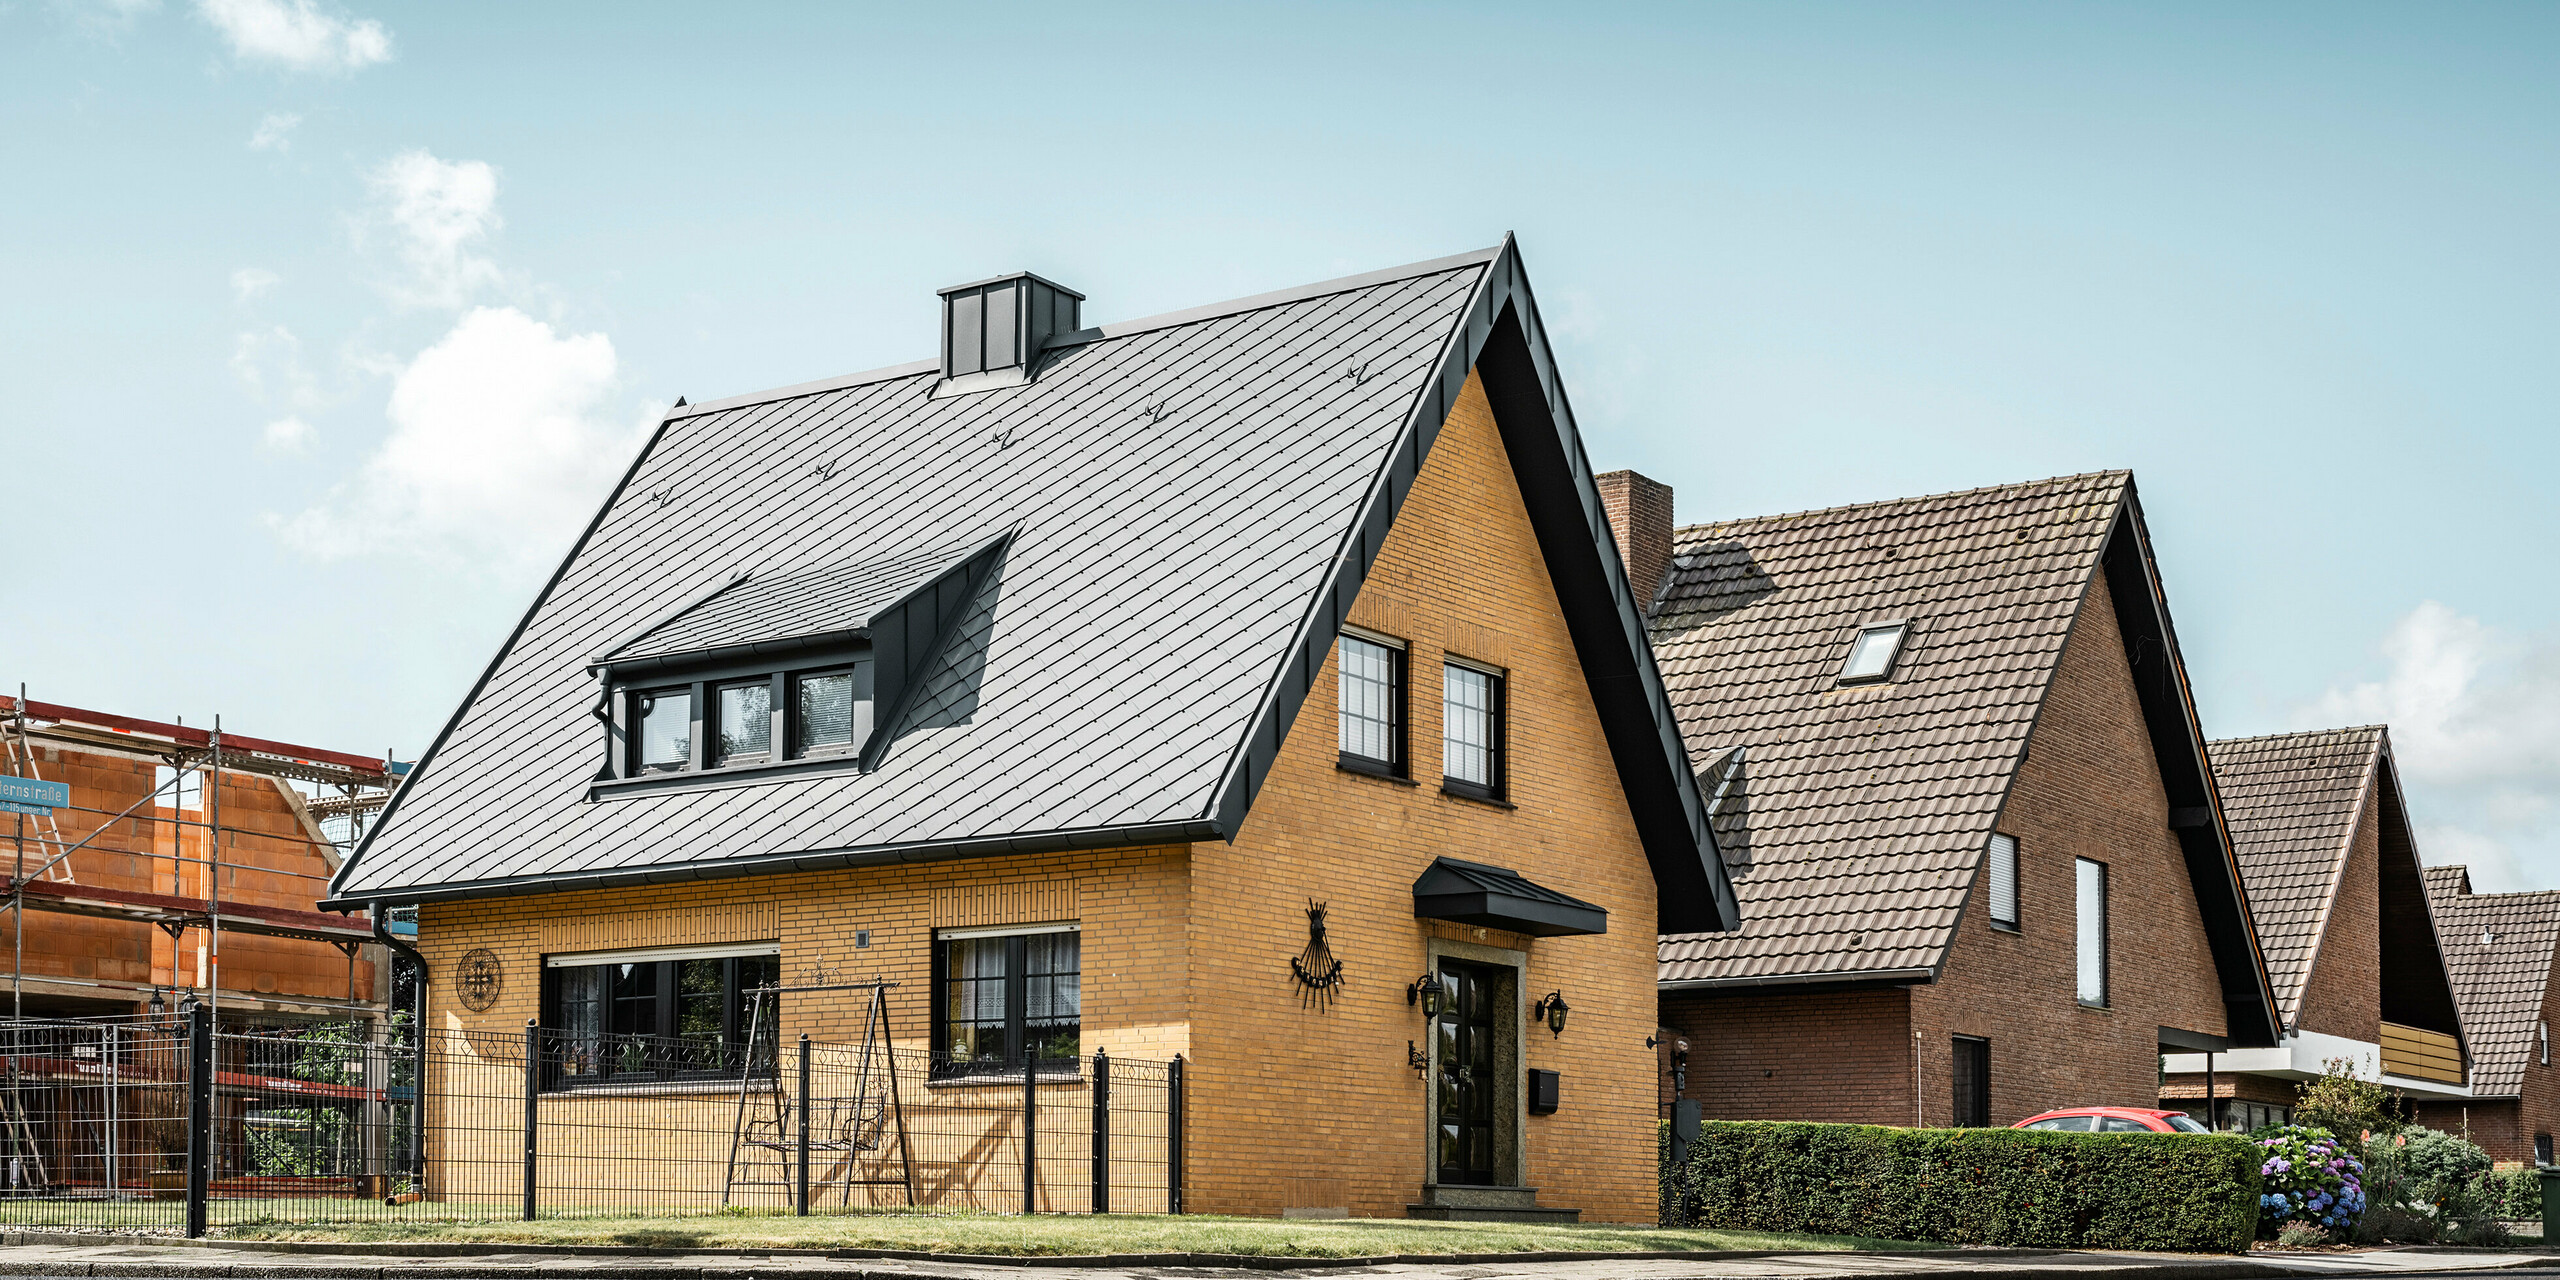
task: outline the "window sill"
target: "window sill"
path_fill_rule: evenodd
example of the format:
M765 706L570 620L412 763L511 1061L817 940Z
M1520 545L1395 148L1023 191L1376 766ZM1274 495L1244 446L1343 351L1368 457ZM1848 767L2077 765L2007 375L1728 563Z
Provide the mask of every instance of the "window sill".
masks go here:
M1443 779L1440 789L1441 793L1451 797L1487 805L1506 810L1515 810L1519 807L1492 790L1467 783Z
M2101 1003L2095 1003L2085 1000L2078 1000L2078 1007L2084 1010L2095 1012L2112 1012L2111 1006Z
M1394 766L1366 757L1341 752L1337 759L1337 770L1374 778L1404 786L1418 786L1415 781L1395 771Z
M1994 920L1988 922L1990 928L1996 931L2012 935L2022 935L2022 927L2015 923Z
M1013 1070L931 1077L924 1082L927 1089L983 1089L997 1087L1020 1088L1023 1082L1022 1072ZM1080 1066L1039 1070L1035 1078L1037 1086L1072 1086L1087 1083Z

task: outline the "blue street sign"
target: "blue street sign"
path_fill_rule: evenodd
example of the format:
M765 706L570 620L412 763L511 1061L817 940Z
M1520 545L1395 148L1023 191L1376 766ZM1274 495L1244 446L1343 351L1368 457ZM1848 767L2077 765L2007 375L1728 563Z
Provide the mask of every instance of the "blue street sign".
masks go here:
M69 789L65 783L0 774L0 802L9 805L8 812L45 813L54 808L68 807L70 799Z
M12 813L36 816L49 816L54 810L48 806L27 805L11 801L0 801L0 814Z

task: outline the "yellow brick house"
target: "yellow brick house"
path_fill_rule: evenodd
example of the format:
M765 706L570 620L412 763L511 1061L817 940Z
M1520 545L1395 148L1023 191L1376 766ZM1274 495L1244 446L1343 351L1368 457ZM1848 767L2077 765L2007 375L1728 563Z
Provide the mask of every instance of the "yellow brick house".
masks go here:
M922 1091L1075 1082L1096 1056L1183 1063L1180 1208L1201 1213L1653 1220L1656 934L1733 928L1736 909L1516 247L1499 248L1143 320L1087 327L1075 292L1023 273L945 290L939 359L673 409L329 892L332 910L417 903L436 1034L502 1036L535 1021L582 1074L614 1071L613 1036L664 1033L730 1046L774 999L782 1034L848 1044L863 1037L868 995L798 990L812 974L884 979L891 1039L932 1058ZM724 1107L717 1080L581 1095L567 1079L540 1106Z

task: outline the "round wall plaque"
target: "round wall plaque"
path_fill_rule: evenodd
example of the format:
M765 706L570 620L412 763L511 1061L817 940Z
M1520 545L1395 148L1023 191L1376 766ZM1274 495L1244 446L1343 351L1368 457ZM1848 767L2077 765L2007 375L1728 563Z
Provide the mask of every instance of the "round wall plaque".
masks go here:
M455 980L459 1001L472 1012L484 1012L494 1004L502 988L502 967L496 955L487 948L476 948L466 953L456 965Z

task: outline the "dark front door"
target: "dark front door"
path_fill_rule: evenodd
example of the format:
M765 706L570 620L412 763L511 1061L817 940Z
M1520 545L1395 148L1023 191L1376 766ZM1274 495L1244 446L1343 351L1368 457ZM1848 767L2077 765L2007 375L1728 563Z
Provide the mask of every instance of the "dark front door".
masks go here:
M1496 1108L1507 1096L1496 1071L1497 997L1500 985L1492 969L1445 961L1441 973L1454 994L1436 1029L1439 1073L1437 1104L1439 1183L1489 1185L1496 1181Z

